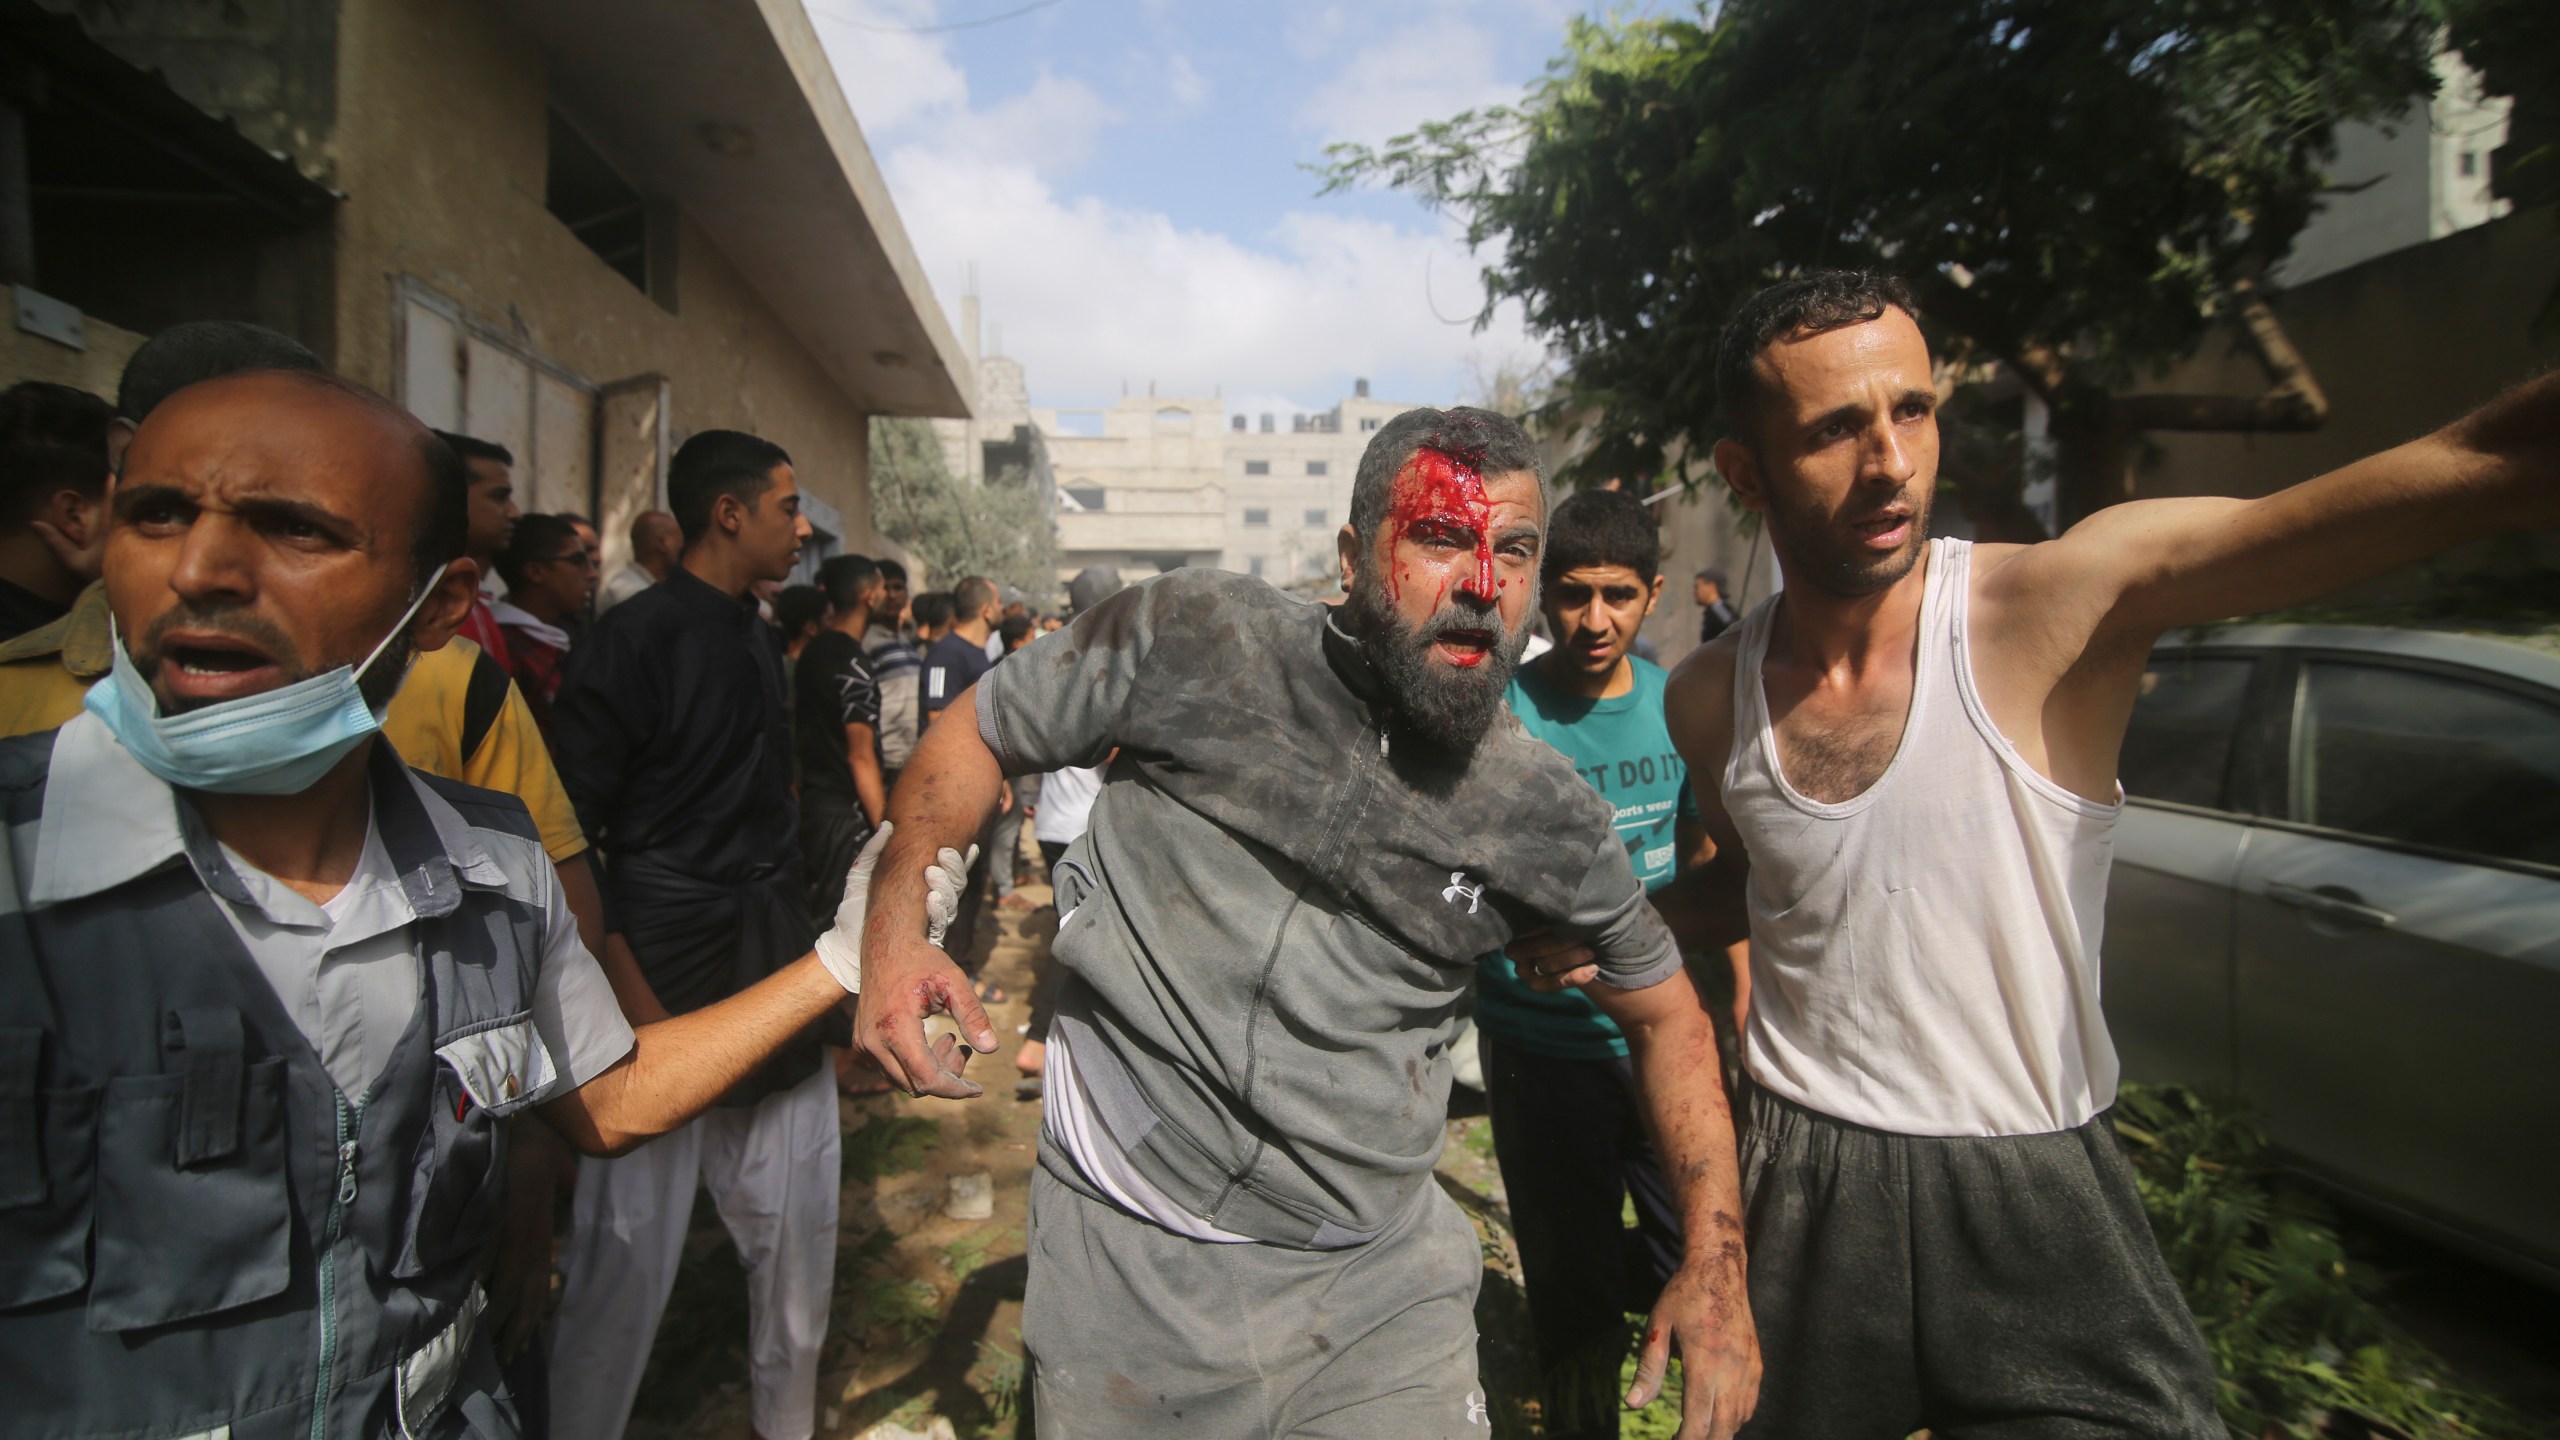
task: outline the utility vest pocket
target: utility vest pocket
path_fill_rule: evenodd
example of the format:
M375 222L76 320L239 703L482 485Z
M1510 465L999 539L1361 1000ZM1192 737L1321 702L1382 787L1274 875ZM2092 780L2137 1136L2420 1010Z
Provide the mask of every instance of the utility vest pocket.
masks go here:
M48 1090L40 1088L43 1030L30 1027L0 1028L0 1311L76 1293L86 1283L100 1086Z
M101 1333L145 1329L227 1310L280 1294L290 1280L293 1215L287 1159L286 1063L281 1057L242 1064L236 1011L186 1011L171 1018L190 1032L186 1066L176 1073L115 1078L107 1083L98 1130L94 1263L86 1312L87 1328Z
M552 1081L551 1058L528 1015L460 1036L439 1047L427 1116L412 1161L408 1223L395 1275L412 1279L455 1261L476 1258L494 1232L503 1195L504 1121Z

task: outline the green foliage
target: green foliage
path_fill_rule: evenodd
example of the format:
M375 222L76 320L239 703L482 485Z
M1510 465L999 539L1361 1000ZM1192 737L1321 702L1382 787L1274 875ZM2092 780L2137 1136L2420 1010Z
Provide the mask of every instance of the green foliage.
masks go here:
M938 1333L941 1323L941 1296L932 1285L920 1280L879 1279L866 1284L861 1312L867 1328L895 1335L906 1346L926 1344Z
M841 1144L841 1173L847 1182L869 1183L922 1168L926 1156L940 1144L939 1128L931 1121L910 1116L876 1116L860 1130L844 1135Z
M1582 477L1654 475L1675 454L1684 480L1721 432L1712 390L1712 342L1736 303L1774 278L1813 265L1898 269L1912 279L1941 346L2012 360L2032 352L2068 367L2074 385L2106 389L2189 353L2233 288L2281 257L2314 208L2340 120L2387 120L2434 87L2429 61L2441 15L2434 0L1728 0L1675 17L1573 22L1564 53L1519 107L1465 113L1372 148L1329 147L1329 186L1383 182L1451 210L1495 257L1485 268L1486 310L1514 298L1570 365L1552 415L1591 414L1595 444L1574 466Z
M970 574L1039 592L1056 586L1055 528L1029 485L998 480L979 486L950 474L928 421L901 417L874 417L871 424L871 468L875 523L882 533L908 547L928 569L931 587L946 589Z
M999 1420L1011 1417L1017 1412L1026 1372L1026 1363L1020 1354L992 1341L981 1341L979 1345L981 1382L979 1387L991 1414Z
M969 1236L945 1246L942 1259L957 1280L964 1281L988 1263L990 1250L1007 1236L1001 1233Z
M2307 1439L2336 1432L2323 1427L2334 1411L2393 1426L2416 1440L2532 1435L2499 1405L2450 1384L2439 1361L2392 1326L2373 1304L2374 1279L2349 1257L2320 1205L2280 1181L2264 1158L2264 1141L2248 1121L2180 1089L2126 1086L2115 1113L2155 1235L2207 1340L2220 1377L2220 1412L2237 1436Z

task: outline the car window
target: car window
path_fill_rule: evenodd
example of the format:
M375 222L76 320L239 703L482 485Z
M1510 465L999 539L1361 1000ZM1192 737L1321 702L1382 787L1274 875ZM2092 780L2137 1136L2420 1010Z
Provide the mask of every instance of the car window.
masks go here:
M2430 672L2356 663L2313 661L2306 668L2295 746L2294 817L2309 823L2381 838L2506 859L2560 866L2560 709L2508 690Z
M2120 780L2129 796L2226 809L2225 795L2237 730L2256 661L2249 657L2201 655L2191 650L2156 650L2143 676L2119 763Z

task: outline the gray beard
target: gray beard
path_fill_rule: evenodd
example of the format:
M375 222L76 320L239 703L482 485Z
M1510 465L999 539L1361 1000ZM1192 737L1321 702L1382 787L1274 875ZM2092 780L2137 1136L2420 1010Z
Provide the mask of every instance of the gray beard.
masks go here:
M1446 603L1429 621L1409 629L1372 586L1353 589L1344 602L1344 619L1384 689L1390 733L1409 743L1463 762L1482 739L1498 710L1530 636L1527 626L1507 631L1499 612ZM1449 630L1485 628L1502 632L1502 638L1484 660L1471 669L1437 673L1432 669L1428 651L1439 635Z

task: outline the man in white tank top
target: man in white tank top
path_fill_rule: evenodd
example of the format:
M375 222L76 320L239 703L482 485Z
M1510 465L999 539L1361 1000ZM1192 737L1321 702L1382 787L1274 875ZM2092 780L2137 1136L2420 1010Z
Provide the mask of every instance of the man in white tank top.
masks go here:
M1787 588L1678 669L1664 703L1719 861L1656 901L1690 950L1750 938L1754 994L1745 1049L1755 1088L1742 1155L1752 1300L1766 1365L1752 1436L1901 1437L1922 1426L1957 1433L1998 1418L2003 1435L2217 1436L2211 1364L2149 1233L2124 1159L2105 1121L2118 1071L2098 1000L2100 932L2119 792L2116 759L2151 644L2171 628L2297 603L2489 533L2560 526L2560 374L2525 384L2444 430L2267 498L2151 500L2110 506L2052 542L2021 547L1924 538L1939 458L1932 362L1901 281L1822 271L1770 288L1741 307L1718 344L1718 394L1730 431L1713 458L1743 506L1764 515ZM1569 951L1546 967L1576 981Z

